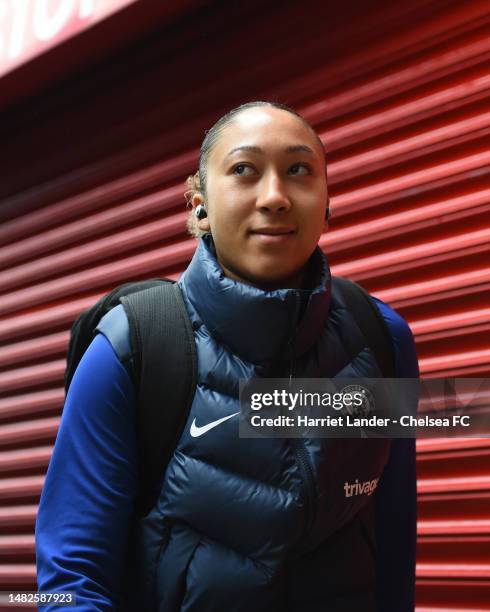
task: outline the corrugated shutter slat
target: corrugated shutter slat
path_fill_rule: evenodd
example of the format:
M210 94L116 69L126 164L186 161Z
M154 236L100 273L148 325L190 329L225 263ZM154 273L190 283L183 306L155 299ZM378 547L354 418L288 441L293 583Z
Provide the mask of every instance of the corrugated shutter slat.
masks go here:
M235 18L233 32L223 26L210 6L200 15L200 28L207 38L196 38L195 25L183 22L166 36L126 55L118 72L96 91L89 82L71 83L72 90L53 95L34 122L20 114L0 206L4 211L0 225L0 589L35 586L32 533L36 509L63 404L63 371L69 329L76 316L117 284L136 279L179 275L192 255L196 243L185 235L184 180L197 167L198 147L204 131L222 112L246 99L275 97L293 105L316 127L327 149L329 184L333 215L329 231L320 239L334 272L358 281L405 316L415 334L422 376L490 376L490 187L490 73L490 9L487 1L415 0L410 3L346 3L333 11L314 2L299 5L285 0L279 16L272 3L261 3L261 20L257 20L252 1L239 8L223 3L224 16L243 9L243 19ZM419 514L417 580L417 612L490 612L490 439L449 439L417 440ZM105 83L106 74L101 67L96 82ZM245 63L240 53L246 40L248 52Z

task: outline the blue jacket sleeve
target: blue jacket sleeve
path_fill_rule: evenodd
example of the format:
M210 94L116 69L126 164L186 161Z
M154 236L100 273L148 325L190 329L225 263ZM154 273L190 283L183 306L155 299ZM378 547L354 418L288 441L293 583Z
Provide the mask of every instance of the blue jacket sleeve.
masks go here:
M42 493L36 523L36 559L39 591L74 591L76 598L75 610L86 612L113 610L121 584L129 521L137 487L137 459L135 433L135 400L133 387L126 370L117 357L110 343L102 334L97 334L79 364L68 392L53 452ZM55 606L48 605L39 608L45 611L60 610Z
M417 508L415 439L394 439L391 452L376 494L376 529L378 556L377 564L379 612L413 612L415 604L415 576ZM379 300L374 299L388 327L392 337L395 355L395 369L397 378L419 378L419 371L415 345L412 333L406 321L396 312Z

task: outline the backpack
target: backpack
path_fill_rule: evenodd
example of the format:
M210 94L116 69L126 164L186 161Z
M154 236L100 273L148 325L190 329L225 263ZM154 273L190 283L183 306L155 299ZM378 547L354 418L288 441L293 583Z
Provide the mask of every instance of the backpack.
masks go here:
M144 516L149 512L158 496L164 472L182 433L195 392L197 377L197 358L192 326L178 284L168 279L152 279L146 281L123 284L104 296L93 306L80 314L73 324L70 337L64 381L66 394L79 362L95 336L100 321L109 311L122 305L128 320L130 332L130 364L125 364L137 391L137 436L140 465L140 488L136 501L136 510ZM356 283L340 277L332 277L332 283L339 289L346 306L363 333L385 377L394 378L394 353L390 333L378 309L366 291Z

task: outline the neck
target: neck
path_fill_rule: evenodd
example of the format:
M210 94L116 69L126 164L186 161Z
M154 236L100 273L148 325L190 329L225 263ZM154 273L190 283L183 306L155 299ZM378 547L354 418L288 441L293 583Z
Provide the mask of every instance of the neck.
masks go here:
M295 351L300 354L315 343L327 317L330 300L330 275L325 255L317 248L305 267L304 284L309 289L284 288L266 292L257 286L300 285L299 272L296 278L283 279L279 282L268 283L254 282L258 279L244 279L248 284L237 282L228 276L218 262L211 238L204 238L198 243L198 248L181 281L186 296L195 311L196 323L204 323L212 335L242 358L255 364L267 362L276 358L298 325L295 343ZM298 324L299 308L298 293L302 299L305 311Z
M225 275L226 276L232 279L266 291L273 291L279 289L299 289L303 288L305 277L305 271L304 267L298 272L288 277L272 281L264 281L243 277L239 275L219 262Z

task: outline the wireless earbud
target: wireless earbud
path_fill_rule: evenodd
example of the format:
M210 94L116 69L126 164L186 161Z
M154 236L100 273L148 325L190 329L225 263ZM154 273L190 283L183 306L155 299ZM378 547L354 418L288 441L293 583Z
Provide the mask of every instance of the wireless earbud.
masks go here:
M199 204L195 209L195 216L200 220L201 220L207 217L207 212L203 204Z

